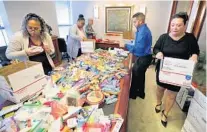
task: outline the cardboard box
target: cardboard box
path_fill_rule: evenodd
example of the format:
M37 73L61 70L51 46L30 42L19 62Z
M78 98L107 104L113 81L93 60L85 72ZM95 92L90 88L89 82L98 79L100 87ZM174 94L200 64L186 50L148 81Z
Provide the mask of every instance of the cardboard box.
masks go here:
M184 127L182 127L181 132L187 132Z
M186 110L186 107L190 108L189 107L189 105L190 102L193 96L194 91L195 90L191 88L181 87L181 88L176 97L176 101L179 106L183 111L185 107ZM186 105L187 105L188 105L187 107Z
M4 67L0 69L0 93L2 96L4 98L8 100L12 101L16 103L20 102L30 95L35 93L44 87L42 86L45 85L47 81L43 69L42 64L38 62L26 61L28 62L22 62Z
M189 60L180 59L174 58L166 57L161 61L160 68L159 78L160 82L161 82L173 85L180 86L191 87L192 77L195 63L193 61Z
M14 91L16 91L41 78L45 76L43 68L41 63L37 62L29 61L25 61L27 62L22 62L15 64L10 65L2 68L0 70L0 76L1 78L5 78L5 80L3 79L0 80L0 83L4 83L1 81L6 81L12 89ZM0 88L2 88L5 86L1 86Z
M81 49L82 53L93 53L95 50L95 40L87 40L85 41L81 41Z
M44 76L44 77L28 85L27 86L20 89L16 91L13 91L10 87L3 89L4 88L0 88L0 95L5 99L11 101L15 103L19 103L25 101L29 99L36 94L41 92L44 88L46 86L47 82L46 76Z
M201 107L194 99L192 99L190 107L188 112L187 119L194 127L194 128L198 130L202 130L203 132L206 131L207 120L206 119L206 110Z
M205 132L200 130L202 129L196 129L193 124L189 123L191 122L186 119L181 131L182 132Z
M193 99L194 97L194 99L202 108L206 110L207 102L207 97L201 92L197 89L195 89L195 93Z

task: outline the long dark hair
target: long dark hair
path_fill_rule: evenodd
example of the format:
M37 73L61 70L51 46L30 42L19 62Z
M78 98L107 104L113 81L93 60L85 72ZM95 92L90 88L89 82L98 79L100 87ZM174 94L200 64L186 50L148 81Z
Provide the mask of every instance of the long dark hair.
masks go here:
M27 14L24 18L24 19L22 23L22 30L24 35L29 36L29 32L27 30L27 25L29 20L35 20L40 22L41 29L40 32L41 37L45 37L45 34L44 34L46 31L46 24L43 18L39 16L34 13L31 13Z
M185 26L188 20L188 17L187 12L180 12L176 14L172 17L172 21L174 18L182 18Z

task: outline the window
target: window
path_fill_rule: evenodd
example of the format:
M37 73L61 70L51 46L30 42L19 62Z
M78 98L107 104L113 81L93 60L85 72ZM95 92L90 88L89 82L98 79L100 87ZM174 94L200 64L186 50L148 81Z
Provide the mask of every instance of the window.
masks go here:
M1 18L1 15L0 17L0 47L5 46L7 46L8 42L8 39L5 29L3 22Z
M60 37L65 39L66 41L66 38L69 32L69 29L71 25L70 13L71 15L70 6L70 1L56 1L56 8L57 18L59 31L59 35Z

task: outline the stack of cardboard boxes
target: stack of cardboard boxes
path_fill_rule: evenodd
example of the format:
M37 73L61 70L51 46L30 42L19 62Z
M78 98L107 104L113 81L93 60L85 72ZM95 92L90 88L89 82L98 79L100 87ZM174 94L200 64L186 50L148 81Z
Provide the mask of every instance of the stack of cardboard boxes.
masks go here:
M195 91L193 99L191 101L190 107L188 113L188 114L183 127L181 131L182 132L205 132L207 131L206 127L207 125L206 114L207 98L207 97L203 94L197 89L195 89Z

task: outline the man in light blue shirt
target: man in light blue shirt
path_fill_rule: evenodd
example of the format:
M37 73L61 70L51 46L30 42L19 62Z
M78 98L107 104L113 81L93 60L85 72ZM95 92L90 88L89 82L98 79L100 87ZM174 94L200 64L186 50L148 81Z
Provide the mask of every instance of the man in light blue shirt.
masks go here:
M130 93L130 98L134 99L138 96L143 99L145 98L145 73L147 69L151 63L152 59L151 49L152 41L152 37L151 32L145 23L145 15L142 13L139 12L133 15L133 23L137 30L136 33L135 41L134 45L128 44L125 45L125 46L132 54L136 56L136 58L137 58L132 70L132 79Z

